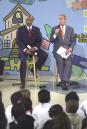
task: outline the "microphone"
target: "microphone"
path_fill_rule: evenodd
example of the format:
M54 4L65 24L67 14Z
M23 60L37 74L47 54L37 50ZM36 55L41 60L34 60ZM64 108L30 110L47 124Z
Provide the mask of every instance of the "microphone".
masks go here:
M57 26L59 27L55 28L54 34L57 35L58 34L60 30L60 26Z

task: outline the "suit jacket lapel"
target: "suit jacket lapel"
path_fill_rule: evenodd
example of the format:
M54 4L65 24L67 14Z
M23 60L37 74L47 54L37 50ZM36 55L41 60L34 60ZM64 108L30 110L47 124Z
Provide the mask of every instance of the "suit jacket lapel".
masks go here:
M61 43L63 41L62 38L60 25L59 24L56 28L56 29L59 28L60 30L58 34L59 39L60 37Z
M66 39L68 36L68 26L66 25L64 38L64 41L66 41Z
M32 28L31 33L33 36L35 29L34 31L34 26L32 24Z

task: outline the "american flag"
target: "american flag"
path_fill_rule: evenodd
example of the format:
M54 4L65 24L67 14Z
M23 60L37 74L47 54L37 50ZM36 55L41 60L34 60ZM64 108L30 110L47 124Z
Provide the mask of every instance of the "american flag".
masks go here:
M41 47L45 49L49 49L50 41L43 38L41 45Z

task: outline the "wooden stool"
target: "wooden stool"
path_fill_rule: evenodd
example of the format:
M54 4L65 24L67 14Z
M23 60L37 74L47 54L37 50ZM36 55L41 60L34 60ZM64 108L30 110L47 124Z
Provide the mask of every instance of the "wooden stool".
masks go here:
M28 57L27 61L26 65L27 63L27 70L26 74L27 72L26 78L27 80L29 71L29 66L32 65L34 70L34 76L35 86L36 84L36 79L37 81L36 73L36 69L35 65L36 61L35 55L33 55L32 59L28 59L30 58Z

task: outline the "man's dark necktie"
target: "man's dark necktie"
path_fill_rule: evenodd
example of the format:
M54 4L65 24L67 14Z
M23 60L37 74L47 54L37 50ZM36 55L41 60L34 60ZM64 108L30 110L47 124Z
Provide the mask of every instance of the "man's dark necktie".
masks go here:
M31 29L29 27L29 36L31 39Z

